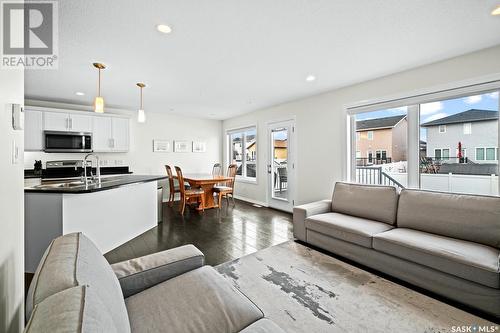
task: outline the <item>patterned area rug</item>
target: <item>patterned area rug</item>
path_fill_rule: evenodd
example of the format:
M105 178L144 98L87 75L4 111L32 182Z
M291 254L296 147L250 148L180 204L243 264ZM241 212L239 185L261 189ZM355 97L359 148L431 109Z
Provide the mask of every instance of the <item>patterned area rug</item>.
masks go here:
M233 261L219 265L215 268L258 305L263 310L267 317L273 320L288 332L444 332L453 332L462 326L471 327L471 332L478 332L480 327L488 326L495 332L499 331L497 325L439 301L397 284L292 241L288 241Z

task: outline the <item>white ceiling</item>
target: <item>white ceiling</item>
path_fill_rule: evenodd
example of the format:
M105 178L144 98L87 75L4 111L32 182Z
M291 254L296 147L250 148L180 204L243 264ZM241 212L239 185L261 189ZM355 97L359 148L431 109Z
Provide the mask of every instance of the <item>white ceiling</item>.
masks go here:
M165 112L205 118L223 119L254 110L415 67L500 44L500 17L491 17L490 12L500 1L495 0L275 0L64 0L59 2L59 70L26 70L25 92L27 98L91 105L97 89L97 71L90 65L97 60L109 66L103 73L102 93L108 106L135 109L139 103L139 92L134 83L141 81L147 84L144 94L146 112ZM161 23L169 24L174 31L168 35L160 34L154 27ZM318 78L313 82L304 81L310 73ZM78 91L86 93L83 97L74 95Z

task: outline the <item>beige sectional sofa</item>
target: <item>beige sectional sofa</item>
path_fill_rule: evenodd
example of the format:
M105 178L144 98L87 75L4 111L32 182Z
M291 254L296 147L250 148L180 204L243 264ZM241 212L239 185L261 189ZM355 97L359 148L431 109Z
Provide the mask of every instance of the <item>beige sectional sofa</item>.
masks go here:
M278 326L265 317L258 307L209 266L204 266L204 255L192 245L188 245L111 265L105 259L93 243L81 233L73 233L55 239L45 253L36 271L27 296L26 305L26 314L28 321L25 332L73 332L77 333L103 332L107 333L148 332L237 332L250 333L283 332Z
M399 195L394 187L352 184L339 182L335 184L332 200L325 200L295 207L293 216L294 236L298 239L436 293L450 299L478 309L496 317L500 317L500 197L494 197L456 194L404 189Z

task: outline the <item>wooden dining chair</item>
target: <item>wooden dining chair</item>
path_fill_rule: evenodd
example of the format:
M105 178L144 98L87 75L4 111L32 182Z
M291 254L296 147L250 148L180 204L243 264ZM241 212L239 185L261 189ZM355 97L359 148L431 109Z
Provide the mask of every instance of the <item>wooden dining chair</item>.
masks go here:
M169 184L169 198L168 203L171 208L175 199L175 195L176 193L180 193L180 189L179 182L175 180L174 176L173 175L171 167L169 165L165 165L166 170L167 172ZM190 185L186 183L184 183L184 188L186 189L190 189Z
M229 195L231 195L232 203L233 201L233 206L235 205L234 196L234 190L235 178L237 170L237 166L236 164L232 164L228 166L227 177L231 179L223 184L225 185L218 185L213 188L214 192L217 193L218 197L218 208L221 209L222 199L224 197L226 197L228 205L229 205Z
M198 198L198 202L201 206L202 211L204 211L205 201L205 194L203 189L199 188L193 189L194 188L187 189L183 186L179 186L181 198L180 209L181 215L183 215L185 208L186 202L192 198ZM175 165L175 169L177 174L177 178L180 184L184 184L184 179L182 171L180 167L176 166Z
M212 174L214 176L222 176L222 167L220 163L216 163L213 165Z

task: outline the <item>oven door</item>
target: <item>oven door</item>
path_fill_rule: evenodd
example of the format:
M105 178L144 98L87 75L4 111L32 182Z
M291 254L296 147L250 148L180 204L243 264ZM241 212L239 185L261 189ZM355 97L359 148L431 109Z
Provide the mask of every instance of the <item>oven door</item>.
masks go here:
M63 132L49 131L44 131L45 141L45 152L92 152L92 133Z

